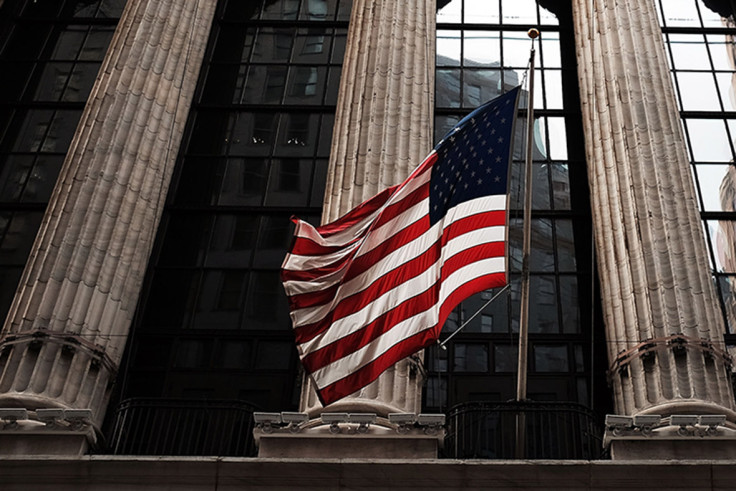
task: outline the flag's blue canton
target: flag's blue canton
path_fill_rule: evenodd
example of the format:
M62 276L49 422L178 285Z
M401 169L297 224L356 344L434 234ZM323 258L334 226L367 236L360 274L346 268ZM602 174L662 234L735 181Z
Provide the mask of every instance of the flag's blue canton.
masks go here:
M433 165L430 186L430 221L432 225L443 218L449 209L459 204L479 197L497 194L507 194L507 178L514 118L519 87L483 105L462 120L435 148L438 158L437 162Z

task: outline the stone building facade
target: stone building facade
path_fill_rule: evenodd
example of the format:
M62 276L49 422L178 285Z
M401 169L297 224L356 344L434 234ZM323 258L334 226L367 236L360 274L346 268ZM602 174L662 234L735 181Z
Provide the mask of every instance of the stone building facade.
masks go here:
M662 0L573 0L569 2L491 2L479 9L473 0L443 2L267 0L247 5L232 0L1 1L0 65L16 74L5 83L0 125L0 287L7 314L0 338L0 407L29 411L0 432L4 454L85 454L126 398L237 399L268 410L299 409L316 422L321 412L413 413L446 411L447 405L487 398L505 399L505 389L489 389L484 383L508 384L515 375L504 368L516 330L516 290L482 314L446 355L438 350L400 363L364 390L324 410L298 374L276 275L288 237L287 215L297 213L318 221L332 220L385 187L401 181L420 162L440 133L482 97L508 89L523 77L522 37L527 27L542 26L541 75L535 163L550 204L535 195L536 240L549 255L534 271L538 290L531 386L535 394L626 416L726 415L719 434L699 450L701 457L732 458L736 418L728 345L734 322L733 262L714 257L732 257L728 239L715 248L707 223L717 220L728 238L733 232L733 208L708 209L705 173L719 166L734 176L729 94L734 69L729 51L734 14L726 2L692 1L692 10L672 13ZM613 435L614 458L681 458L694 443L665 426L650 436L634 430ZM707 156L697 129L714 123L727 138L723 155ZM688 95L695 75L711 78L717 106L703 108ZM699 35L711 68L688 66L679 50ZM60 409L57 432L47 433L42 409ZM468 301L447 324L451 332L483 296ZM72 410L86 410L83 428L63 419ZM733 185L723 181L721 201L728 201ZM95 469L94 458L80 464Z

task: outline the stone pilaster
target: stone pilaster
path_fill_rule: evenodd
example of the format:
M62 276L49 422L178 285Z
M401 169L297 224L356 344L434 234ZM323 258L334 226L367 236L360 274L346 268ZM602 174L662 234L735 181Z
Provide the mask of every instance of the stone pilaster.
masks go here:
M14 406L30 409L49 407L92 409L92 423L99 425L103 419L111 387L122 356L197 79L215 8L216 0L129 0L97 79L70 148L0 338L0 407Z
M434 96L435 1L357 0L353 6L339 95L324 205L323 222L332 221L380 191L405 179L431 149ZM390 412L419 412L421 405L421 371L413 361L405 359L361 391L329 406L328 411L374 412L384 416ZM314 417L322 411L311 384L307 381L302 390L301 409Z
M723 340L724 328L712 283L682 129L653 0L594 0L592 13L590 0L573 0L578 64L595 235L615 409L620 414L722 413L735 422L734 402L727 369L729 363Z

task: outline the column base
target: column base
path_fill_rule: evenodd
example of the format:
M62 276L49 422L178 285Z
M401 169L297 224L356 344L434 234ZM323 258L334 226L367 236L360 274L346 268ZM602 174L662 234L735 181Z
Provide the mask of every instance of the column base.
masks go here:
M422 428L412 428L400 433L395 429L374 425L360 432L357 425L341 425L340 433L331 433L328 424L293 432L286 428L277 428L265 433L260 427L254 430L255 439L259 449L258 458L323 458L346 459L354 458L393 459L437 459L445 434L444 429L437 429L427 434Z
M49 455L64 456L84 455L96 441L94 430L91 426L87 425L79 429L60 427L56 428L30 421L4 426L0 423L0 455Z
M611 459L619 461L626 460L736 460L736 430L722 427L712 430L697 429L686 432L671 427L652 430L647 436L636 431L630 434L616 435L610 430L606 430L604 441L604 446L609 446Z

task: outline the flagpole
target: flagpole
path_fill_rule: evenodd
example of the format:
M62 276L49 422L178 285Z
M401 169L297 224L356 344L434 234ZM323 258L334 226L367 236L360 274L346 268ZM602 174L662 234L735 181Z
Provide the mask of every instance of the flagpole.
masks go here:
M527 126L525 164L525 193L523 221L523 245L522 254L521 305L519 330L517 385L516 401L520 402L525 400L527 395L528 337L529 311L530 275L531 227L532 192L532 158L534 114L534 86L535 52L534 40L541 34L537 29L531 28L527 34L533 40L530 53L527 113ZM525 419L521 413L517 414L516 442L516 458L523 458L525 434Z

